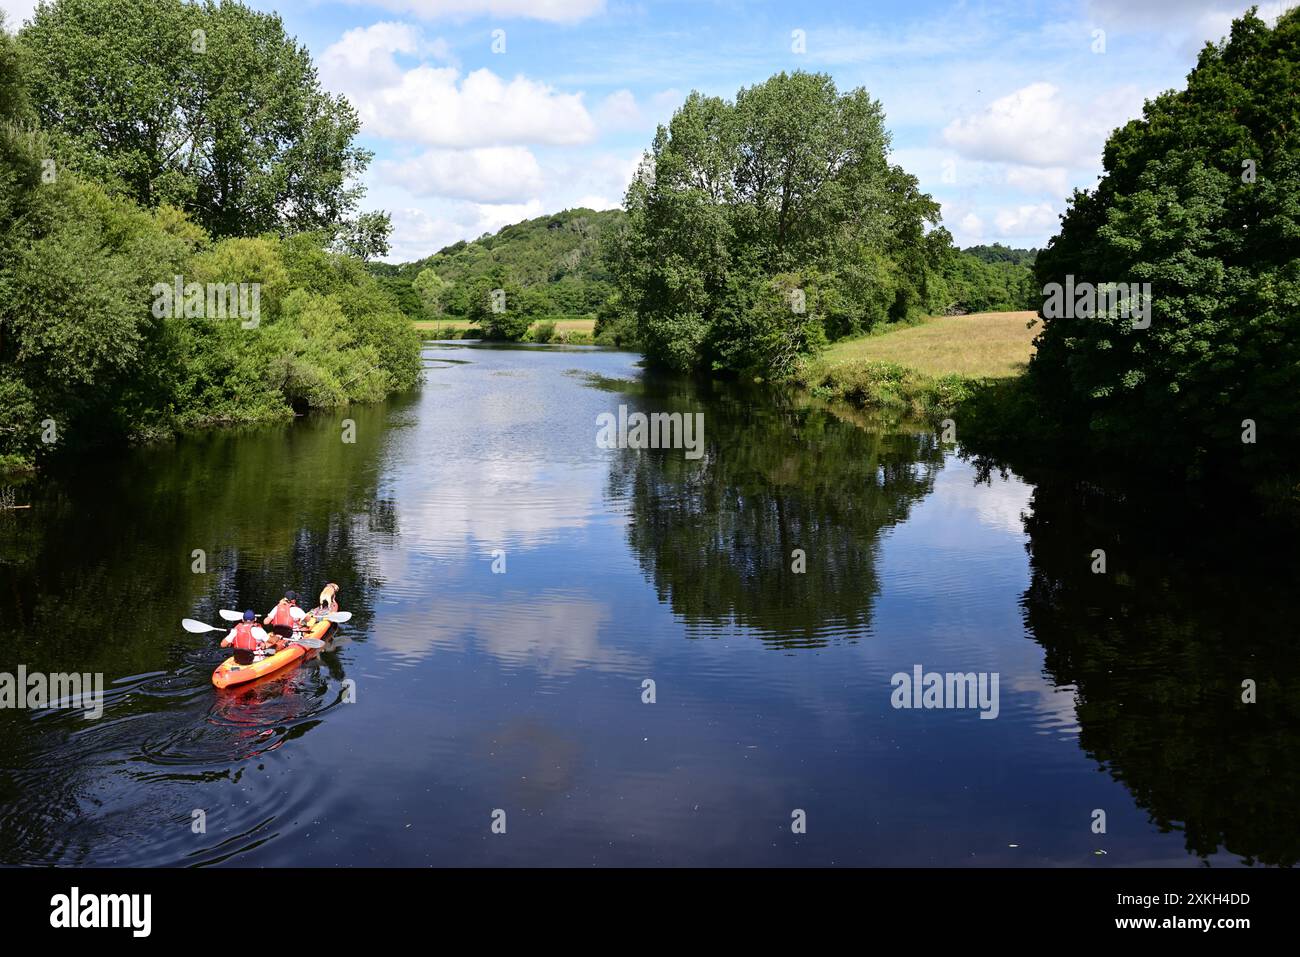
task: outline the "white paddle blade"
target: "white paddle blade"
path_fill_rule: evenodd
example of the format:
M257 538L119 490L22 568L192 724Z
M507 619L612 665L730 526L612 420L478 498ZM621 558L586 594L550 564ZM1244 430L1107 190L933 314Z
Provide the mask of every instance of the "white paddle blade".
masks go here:
M195 620L186 618L181 621L182 627L188 632L197 634L213 631L219 631L226 630L218 627L211 626Z
M348 622L352 616L352 612L338 612L327 615L326 617L329 621L339 624Z
M224 620L232 622L237 622L243 620L243 613L236 611L223 609L218 612L219 616Z
M305 648L312 649L318 649L324 647L325 642L319 639L303 638L298 639L290 639L291 643L299 644Z
M290 615L296 620L300 620L306 617L306 612L301 608L297 606L290 606Z

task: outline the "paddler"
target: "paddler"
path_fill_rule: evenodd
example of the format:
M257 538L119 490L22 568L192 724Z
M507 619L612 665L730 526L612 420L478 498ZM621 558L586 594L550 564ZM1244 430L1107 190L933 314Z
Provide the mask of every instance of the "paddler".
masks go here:
M270 612L264 617L264 623L269 629L273 636L269 641L276 649L283 647L285 640L293 636L296 623L291 611L292 607L297 607L297 596L295 591L287 590L284 596Z
M243 620L234 627L221 642L221 647L233 647L235 663L239 665L251 665L256 659L256 652L265 646L270 639L266 631L257 624L255 611L249 609L244 612Z

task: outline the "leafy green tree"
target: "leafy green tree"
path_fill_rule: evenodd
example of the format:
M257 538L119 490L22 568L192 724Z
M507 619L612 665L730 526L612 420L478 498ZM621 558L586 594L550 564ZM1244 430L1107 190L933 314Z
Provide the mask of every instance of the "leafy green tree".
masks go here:
M1019 249L1008 247L999 243L994 243L990 245L979 245L967 247L964 252L986 263L1007 263L1032 266L1038 253L1038 249Z
M532 286L521 288L518 293L516 308L531 319L535 319L555 312L555 306L545 286Z
M596 343L625 347L630 347L636 344L636 317L625 305L618 294L614 292L597 308L593 332Z
M447 312L447 301L452 284L440 278L432 268L425 268L418 273L412 285L418 294L424 318L439 319Z
M288 36L278 16L254 11L236 2L165 0L43 0L19 37L28 54L32 100L59 153L92 179L108 184L147 208L169 203L185 210L213 236L256 235L266 231L333 230L354 211L361 189L353 183L370 161L370 154L354 144L360 120L345 99L322 92L308 50Z
M365 262L388 255L392 228L391 216L385 211L373 211L359 215L355 221L344 224L339 241L340 250Z
M925 226L938 222L938 204L919 190L916 179L887 161L889 139L880 105L859 88L841 95L828 75L779 73L760 85L740 90L734 102L693 93L666 127L661 127L626 197L627 223L608 243L608 257L623 301L639 316L639 334L650 359L676 369L714 368L779 375L792 366L790 346L805 354L823 339L810 325L827 322L824 309L833 309L836 333L862 331L884 320L905 318L929 305L926 276L937 267ZM752 338L754 322L770 328L778 310L746 319L745 310L770 293L773 280L815 272L821 277L828 295L812 300L810 314L788 313L784 332Z
M1105 147L1103 176L1095 189L1074 192L1058 234L1036 260L1037 283L1150 283L1150 328L1139 328L1119 310L1096 316L1072 314L1046 318L1029 371L1040 402L1072 439L1099 452L1198 470L1219 465L1266 469L1296 461L1300 441L1300 131L1300 10L1291 10L1271 29L1251 11L1233 23L1229 40L1203 49L1183 91L1168 92L1147 103L1143 116L1113 133ZM1256 443L1243 442L1247 419L1254 422Z
M29 117L30 103L26 86L27 74L24 52L7 31L4 13L0 10L0 119L7 122L21 121Z
M952 248L944 254L940 271L944 285L939 297L943 304L941 311L953 314L1037 309L1042 301L1031 270L1032 257L1018 260L1015 255L1034 251L1013 250L995 244L991 247L975 247L961 251Z
M524 338L532 324L533 316L524 309L525 301L520 289L516 284L484 276L476 279L468 286L466 317L472 325L478 326L485 338L518 341Z
M83 447L106 441L166 436L183 427L288 418L294 409L372 400L412 387L420 375L419 340L409 321L358 258L328 251L330 230L216 240L178 208L165 204L147 210L125 195L88 180L85 170L63 167L54 139L36 126L23 94L24 72L33 62L6 32L0 35L0 244L0 470L28 466L54 449ZM177 276L203 291L201 309L168 309L158 290L172 288ZM258 307L253 316L213 314L214 290L242 286L249 292L238 301Z

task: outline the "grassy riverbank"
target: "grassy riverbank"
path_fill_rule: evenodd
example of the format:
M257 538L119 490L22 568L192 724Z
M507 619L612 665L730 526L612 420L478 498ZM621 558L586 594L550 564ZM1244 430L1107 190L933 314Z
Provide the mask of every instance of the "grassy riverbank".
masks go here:
M955 415L962 405L988 393L1009 394L1024 372L1033 350L1034 312L1003 312L933 318L915 325L898 327L867 337L838 342L802 368L797 378L800 384L823 397L844 399L855 404L896 410L912 416L935 420Z
M582 345L595 342L593 319L558 319L554 320L539 320L533 323L524 341ZM413 322L413 327L428 338L445 339L477 338L482 334L478 328L468 325L462 320L422 320Z
M933 318L916 325L906 326L866 337L840 341L832 345L820 359L829 366L862 360L893 362L931 376L958 375L976 378L1005 378L1023 373L1033 350L1032 340L1038 329L1029 327L1037 315L1033 311L995 312Z

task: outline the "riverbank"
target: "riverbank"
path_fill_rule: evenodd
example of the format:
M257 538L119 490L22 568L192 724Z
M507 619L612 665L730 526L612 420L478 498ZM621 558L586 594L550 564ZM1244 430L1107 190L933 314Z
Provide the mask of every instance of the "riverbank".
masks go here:
M522 341L577 345L595 344L595 319L542 319L534 322ZM481 337L481 329L456 320L417 320L412 323L413 327L423 335L433 339L468 339Z
M804 364L795 377L798 384L822 398L841 399L860 406L878 407L933 422L955 416L965 404L984 394L1009 395L1017 390L1033 351L1033 338L1037 331L1036 313L1024 311L936 317L914 325L892 328L867 337L837 342L824 353Z
M1044 414L1040 398L1031 391L1026 373L1040 326L1034 312L1003 312L932 318L915 325L895 327L871 336L835 343L821 355L805 363L795 376L795 383L815 396L927 423L970 454L988 462L1012 465L1019 471L1069 465L1091 476L1131 476L1137 470L1185 482L1234 486L1248 493L1271 512L1300 521L1300 485L1296 476L1255 468L1206 470L1197 463L1165 467L1131 457L1119 460L1091 446L1085 437L1067 434Z

